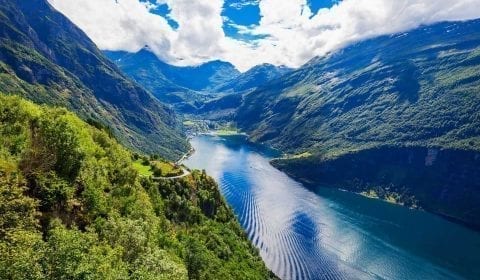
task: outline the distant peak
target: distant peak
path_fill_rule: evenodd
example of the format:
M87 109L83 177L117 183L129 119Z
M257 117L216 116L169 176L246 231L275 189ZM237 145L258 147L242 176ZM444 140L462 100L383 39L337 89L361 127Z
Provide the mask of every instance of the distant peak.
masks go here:
M146 45L138 51L136 52L137 56L138 54L146 56L155 56L158 60L158 57L148 45Z
M139 51L144 51L153 52L149 45L145 44L147 45L143 45L145 46Z
M255 66L246 71L245 73L249 72L268 71L276 71L287 72L293 70L293 69L288 67L284 65L277 66L273 64L268 63L264 63Z
M204 65L224 65L234 67L230 62L223 61L218 59L210 61L209 61L203 64Z

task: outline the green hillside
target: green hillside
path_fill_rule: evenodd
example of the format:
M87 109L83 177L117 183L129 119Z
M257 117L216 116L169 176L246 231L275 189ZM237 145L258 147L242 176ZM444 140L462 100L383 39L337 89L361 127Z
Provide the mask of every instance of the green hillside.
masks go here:
M109 127L120 141L130 148L147 153L157 153L170 159L178 158L188 150L188 144L183 135L180 126L172 110L166 107L126 76L98 50L94 43L78 28L65 17L54 9L44 0L23 1L19 0L0 0L0 91L6 94L19 94L37 103L41 103L64 106L75 112L85 120L91 119Z
M249 132L253 140L269 143L291 154L311 153L334 156L382 145L391 146L431 146L480 150L480 20L466 22L444 23L420 28L407 33L381 37L358 43L324 57L314 59L298 70L276 82L269 84L246 96L237 113L238 125Z
M190 175L178 180L164 180L156 182L139 176L132 162L133 155L110 137L107 131L90 126L65 109L37 105L18 97L0 95L0 279L264 279L272 277L255 250L247 239L229 207L225 203L214 181L203 172L195 171Z
M236 115L238 126L248 132L252 140L270 144L286 153L285 157L272 161L275 166L312 188L334 187L371 195L411 207L419 207L472 227L480 228L480 199L478 195L480 188L480 71L480 20L463 22L443 23L416 29L406 33L380 37L357 43L324 57L315 58L298 70L245 96Z

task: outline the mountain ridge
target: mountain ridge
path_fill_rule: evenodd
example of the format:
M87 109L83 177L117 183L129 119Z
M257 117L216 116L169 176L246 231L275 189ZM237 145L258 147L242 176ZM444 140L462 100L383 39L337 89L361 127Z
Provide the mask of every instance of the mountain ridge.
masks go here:
M227 92L236 93L254 90L258 87L260 87L265 84L279 78L284 75L294 70L285 66L277 66L268 63L264 63L253 67L245 72L240 74L232 80L220 85L215 88L215 91L222 92Z
M266 82L278 78L291 70L290 68L268 64L258 65L243 73L238 72L231 63L218 60L214 60L197 66L176 66L168 64L160 59L146 46L137 52L131 53L124 51L103 51L111 59L129 76L151 92L159 100L170 105L180 114L186 114L190 116L206 117L211 110L212 104L222 103L225 110L220 116L229 115L238 103L230 100L238 100L242 96L228 96L232 95L241 95L252 90Z
M379 37L353 44L335 53L315 58L299 69L245 95L235 115L238 126L249 134L251 140L272 145L286 153L285 157L272 160L273 165L313 190L324 187L334 187L372 196L408 206L421 208L478 230L480 191L478 162L480 155L480 19L463 22L449 22L425 26L405 33Z
M427 143L448 146L450 141L439 139L433 132L438 131L468 149L469 144L462 142L466 135L447 133L453 129L458 129L453 123L447 124L442 116L448 113L463 126L474 136L480 133L473 127L479 104L475 94L479 79L475 71L478 65L480 35L476 28L480 25L480 19L466 22L442 23L391 36L384 36L357 43L324 57L314 58L301 68L246 95L242 105L237 111L237 121L240 127L251 134L253 140L268 143L289 152L324 152L338 143L346 149L362 143L376 143L384 141L390 145L392 141L415 142L416 133L410 130L402 131L402 125L418 125ZM436 109L444 109L449 99L464 107L447 109L451 111L432 113ZM432 117L439 129L419 123L414 124L415 116L425 121ZM379 126L393 134L388 137L383 133L373 131ZM460 99L461 90L469 94ZM473 141L478 143L471 148L479 147L478 139L474 137ZM429 106L429 101L436 102L436 106ZM341 151L342 147L331 149ZM375 113L377 107L383 109ZM397 115L403 119L396 120ZM462 87L453 88L457 84ZM457 72L449 73L452 69Z
M150 94L123 74L115 65L102 55L93 42L77 27L64 16L55 10L45 0L23 1L13 1L1 0L0 15L1 24L0 37L0 76L0 92L21 94L36 102L69 107L85 119L94 119L108 125L121 142L134 149L149 153L157 153L172 159L178 157L188 149L188 145L181 131L181 125L176 119L174 112L154 99Z
M207 91L232 78L240 74L240 73L231 63L219 60L214 60L195 66L177 66L166 63L157 57L147 46L136 52L132 53L123 51L104 51L104 53L114 61L119 67L136 80L143 84L142 72L152 72L165 81L165 83L178 86L178 89L196 91Z

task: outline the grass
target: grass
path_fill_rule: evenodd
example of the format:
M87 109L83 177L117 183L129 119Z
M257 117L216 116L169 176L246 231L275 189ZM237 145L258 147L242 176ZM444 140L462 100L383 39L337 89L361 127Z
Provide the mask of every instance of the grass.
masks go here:
M151 169L150 165L143 165L143 161L140 159L137 160L133 162L133 166L138 172L140 176L142 176L149 177L153 175L153 171Z
M196 124L194 122L190 120L187 120L183 122L183 125L188 126L193 126Z
M220 136L227 136L237 135L241 135L245 134L236 129L230 128L224 128L222 129L221 129L214 131L214 134Z
M163 176L169 177L169 175L175 174L175 175L179 173L181 174L183 171L179 168L174 165L174 164L167 162L159 161L155 161L154 163L162 172Z
M138 171L139 175L145 177L149 177L156 176L154 172L155 170L160 169L161 171L161 177L171 177L176 176L183 173L183 170L175 166L173 163L165 161L149 161L147 165L144 165L144 160L141 158L133 162L133 167Z
M305 158L312 156L312 153L308 152L304 152L302 153L291 155L286 156L286 158L294 159Z

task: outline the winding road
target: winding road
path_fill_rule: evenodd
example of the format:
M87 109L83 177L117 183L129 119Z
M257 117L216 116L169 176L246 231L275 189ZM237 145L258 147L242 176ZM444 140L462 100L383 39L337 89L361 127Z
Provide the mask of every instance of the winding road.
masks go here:
M187 176L191 174L191 172L185 168L183 167L181 167L183 174L177 176L169 177L152 177L153 180L170 180L182 178Z
M182 178L187 176L191 174L191 173L189 170L182 166L181 165L184 160L188 159L189 156L193 154L194 150L195 149L191 149L178 160L175 164L181 168L183 172L183 174L177 176L169 177L152 177L153 180L170 180Z

